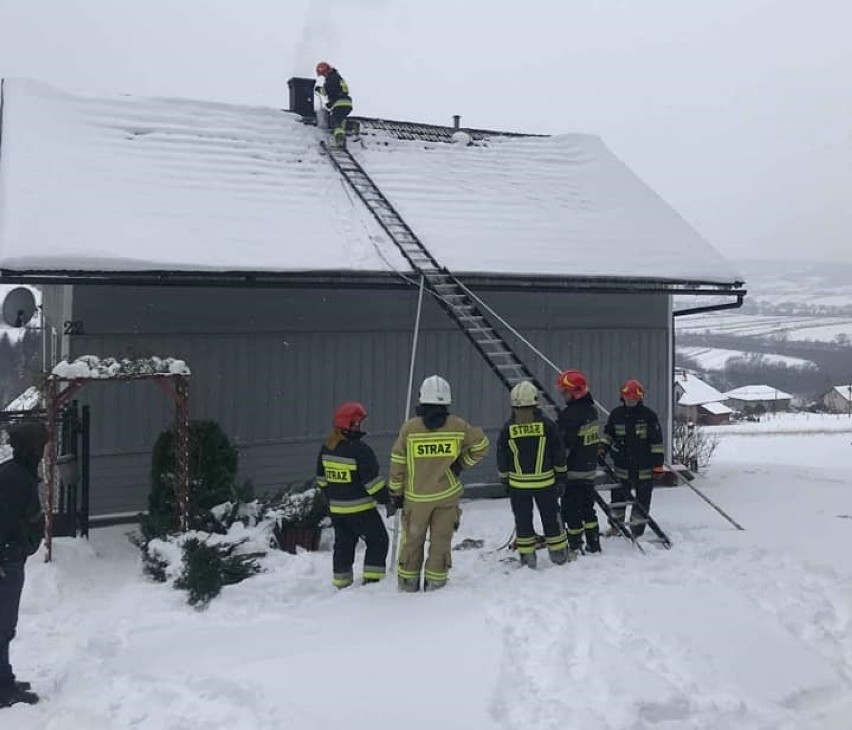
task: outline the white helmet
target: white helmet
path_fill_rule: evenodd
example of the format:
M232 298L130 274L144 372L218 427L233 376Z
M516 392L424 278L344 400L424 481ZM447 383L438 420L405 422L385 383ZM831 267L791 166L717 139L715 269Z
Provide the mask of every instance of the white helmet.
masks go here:
M524 380L517 383L512 389L510 393L510 402L512 407L530 407L539 405L539 391L532 382Z
M449 405L452 402L450 385L445 379L437 375L433 375L425 378L420 387L419 396L419 404Z

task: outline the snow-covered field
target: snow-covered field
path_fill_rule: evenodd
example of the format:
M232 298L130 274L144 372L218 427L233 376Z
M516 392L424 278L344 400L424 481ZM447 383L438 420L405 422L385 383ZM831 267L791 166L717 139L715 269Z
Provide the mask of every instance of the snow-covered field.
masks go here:
M852 339L852 317L844 316L810 315L754 315L735 312L722 312L694 316L677 322L677 329L679 333L745 336L772 339L781 338L792 341L836 342L840 336Z
M818 367L812 361L795 357L772 354L761 354L721 348L691 346L677 347L677 355L687 357L696 362L701 369L707 371L724 370L730 358L736 358L760 356L766 363L775 364L783 364L789 367L806 369Z
M96 530L90 541L59 539L53 565L31 560L14 656L20 676L31 679L44 698L41 705L0 711L0 727L17 730L342 729L596 729L728 730L741 728L847 730L852 709L852 421L835 433L741 434L724 429L711 472L699 487L748 529L740 533L688 489L657 490L653 511L676 545L668 552L648 544L645 556L620 538L605 541L604 554L556 568L545 560L537 572L517 569L489 550L506 538L513 525L506 500L468 502L458 536L485 539L485 549L456 553L451 585L440 593L399 595L392 582L338 592L330 586L330 553L269 556L267 573L228 589L203 613L187 607L182 593L142 579L136 553L118 527Z

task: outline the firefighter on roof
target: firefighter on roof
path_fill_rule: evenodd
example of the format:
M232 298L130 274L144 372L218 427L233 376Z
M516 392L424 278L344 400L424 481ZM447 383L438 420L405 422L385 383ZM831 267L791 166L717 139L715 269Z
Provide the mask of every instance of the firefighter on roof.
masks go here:
M602 458L609 452L612 459L614 476L622 486L611 490L612 504L623 504L631 498L631 490L635 490L636 501L649 513L654 479L662 477L665 473L664 463L665 455L662 430L657 414L643 403L644 388L637 379L629 379L621 386L620 395L622 404L614 409L609 416L602 436L600 453ZM631 514L630 529L634 536L641 536L646 528L640 516ZM626 507L613 507L614 516L623 521L626 516ZM611 526L607 535L618 535L617 528Z
M335 535L333 553L333 585L339 588L347 587L354 582L353 567L356 547L360 538L364 539L367 545L362 577L364 583L377 582L385 576L389 538L382 518L376 508L376 502L387 503L388 493L385 481L380 475L377 459L372 449L361 440L365 434L360 427L367 413L363 405L357 402L345 402L335 412L333 429L320 450L317 462L316 483L327 495Z
M512 388L510 395L512 415L502 428L497 445L497 463L501 481L507 486L516 527L516 544L521 563L533 569L537 563L535 531L533 525L533 505L538 507L550 558L556 565L568 562L567 538L559 517L558 495L565 485L566 463L564 446L557 426L539 410L539 391L531 381L521 381Z
M324 84L317 86L316 90L319 95L326 98L325 105L329 112L329 126L338 146L346 146L346 117L352 112L353 104L348 85L337 70L328 63L323 61L316 65L316 74L324 79Z
M570 551L582 550L585 535L585 551L589 553L600 553L599 525L594 505L595 483L600 435L600 419L593 397L589 391L587 377L579 370L565 370L557 377L557 386L565 398L566 407L560 412L558 422L567 453L567 483L561 506L562 518L566 526Z
M424 575L424 590L440 589L446 584L451 566L451 540L460 518L459 502L464 488L458 477L462 470L473 466L484 458L490 442L481 428L472 426L461 418L449 413L448 408L452 401L450 385L444 378L434 375L425 379L420 388L417 415L403 424L392 448L389 485L392 503L402 507L402 535L397 569L399 590L414 592L420 589L421 569ZM428 532L430 544L424 570L424 548Z

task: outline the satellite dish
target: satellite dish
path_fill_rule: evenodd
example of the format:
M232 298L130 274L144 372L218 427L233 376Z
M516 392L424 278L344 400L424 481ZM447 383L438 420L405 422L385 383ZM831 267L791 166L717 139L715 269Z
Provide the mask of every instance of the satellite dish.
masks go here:
M2 310L2 314L3 320L8 326L18 328L26 326L28 322L32 319L36 309L36 301L33 292L29 289L25 287L17 287L8 292L3 301Z

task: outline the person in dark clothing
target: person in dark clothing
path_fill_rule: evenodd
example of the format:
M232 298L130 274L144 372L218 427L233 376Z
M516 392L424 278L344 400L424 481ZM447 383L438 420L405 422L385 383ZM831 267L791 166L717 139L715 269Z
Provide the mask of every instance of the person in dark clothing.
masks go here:
M601 440L600 457L604 458L608 452L612 456L613 474L622 486L611 490L611 500L613 505L624 505L631 497L631 490L635 490L636 501L649 514L654 480L664 475L665 451L661 426L657 414L643 403L644 389L639 380L631 379L625 382L620 391L622 405L615 408L609 416ZM636 538L644 533L645 525L640 515L630 514L630 530ZM623 521L626 517L626 506L615 506L612 511L615 517ZM612 525L606 535L618 535L618 529Z
M372 449L360 439L365 435L360 426L368 414L362 404L350 401L342 404L336 411L334 417L334 428L321 448L317 460L316 483L327 495L335 537L333 552L333 585L341 589L354 583L353 567L356 547L360 538L364 539L367 545L362 577L363 583L374 583L385 577L389 537L383 521L376 508L376 503L387 504L389 495L385 480L380 476L378 462Z
M566 406L559 414L558 423L567 454L567 483L561 506L561 515L566 528L570 550L577 551L583 549L583 538L585 534L585 551L589 553L600 553L599 526L594 503L595 483L600 435L600 417L592 395L589 391L587 377L579 370L564 370L557 379L557 386L565 398Z
M338 146L346 146L346 117L352 112L353 104L348 85L337 70L326 62L319 62L316 67L316 74L324 79L324 84L317 87L317 93L326 98L325 106L329 111L329 126Z
M539 408L539 391L531 381L521 381L512 388L510 398L513 413L500 432L497 448L497 464L500 478L508 490L516 527L516 545L521 564L534 569L537 563L536 538L533 523L534 504L538 508L550 558L555 564L563 564L573 557L567 550L568 541L559 517L558 493L564 488L565 471L565 449L556 424L544 416Z
M44 520L38 492L38 469L48 437L46 428L41 423L21 423L9 428L9 439L13 452L13 459L0 465L0 707L7 707L17 703L36 704L39 696L31 691L29 682L17 681L10 663L9 647L16 634L20 602L25 579L25 561L39 549L44 528Z

